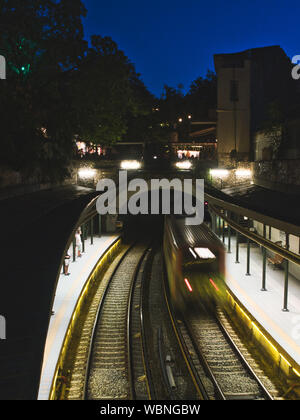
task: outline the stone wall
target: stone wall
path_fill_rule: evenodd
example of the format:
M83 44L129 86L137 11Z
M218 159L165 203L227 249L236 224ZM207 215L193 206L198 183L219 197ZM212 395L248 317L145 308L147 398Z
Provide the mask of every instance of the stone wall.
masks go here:
M300 194L300 159L294 159L292 160L283 160L261 161L256 162L252 163L253 173L254 179L254 183L263 187L282 192Z
M24 177L20 172L14 171L6 167L0 166L0 200L14 197L30 193L55 187L60 186L71 184L76 184L77 170L77 164L73 164L68 167L69 175L66 179L59 183L44 183L40 181L37 177Z

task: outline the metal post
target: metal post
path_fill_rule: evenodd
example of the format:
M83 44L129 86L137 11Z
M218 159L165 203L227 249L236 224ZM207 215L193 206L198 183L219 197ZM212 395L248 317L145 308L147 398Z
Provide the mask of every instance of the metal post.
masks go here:
M81 228L82 236L81 234L82 240L82 252L85 252L85 239L84 228L84 224Z
M266 272L267 254L266 249L264 246L262 251L263 253L263 259L262 276L262 286L261 291L267 291L266 286ZM263 230L263 237L266 238L266 226L264 223Z
M284 305L282 311L286 312L290 311L288 309L288 292L289 274L289 261L286 259L284 263L285 273L285 277L284 275L285 280L284 285ZM289 234L286 234L286 249L289 250Z
M236 232L236 263L239 263L239 232Z
M247 271L246 275L249 276L250 276L250 240L251 239L247 238Z
M266 254L266 250L267 249L263 248L263 263L262 280L262 286L261 291L267 291L266 286L266 259L267 261Z
M223 218L222 225L222 240L224 244L225 242L225 221Z
M231 228L228 224L228 253L231 253Z
M94 222L93 217L90 221L91 238L91 245L93 245L94 241Z
M286 260L284 262L285 273L284 290L284 305L282 311L285 312L289 312L288 307L288 288L289 270L289 262L290 261Z
M73 242L73 262L77 261L76 260L76 241L74 237Z

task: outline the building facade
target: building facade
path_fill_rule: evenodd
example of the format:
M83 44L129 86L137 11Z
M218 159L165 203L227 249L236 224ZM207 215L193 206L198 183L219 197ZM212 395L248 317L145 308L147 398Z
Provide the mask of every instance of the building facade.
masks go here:
M291 71L292 65L285 53L279 46L263 47L232 54L218 54L214 56L215 69L217 74L218 84L218 104L217 111L218 117L217 126L218 154L219 166L233 167L239 162L245 162L254 161L255 155L255 133L263 127L270 117L270 105L278 102L281 108L285 109L293 95L294 86Z

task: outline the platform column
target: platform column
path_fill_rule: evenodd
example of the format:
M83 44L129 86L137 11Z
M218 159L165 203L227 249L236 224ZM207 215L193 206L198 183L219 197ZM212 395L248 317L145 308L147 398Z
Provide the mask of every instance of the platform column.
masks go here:
M220 238L221 226L221 219L219 215L217 218L217 234Z
M284 291L284 305L282 311L286 312L290 311L288 309L288 290L289 272L289 261L286 259L284 263L285 274ZM286 234L286 249L289 250L289 234Z
M228 224L228 253L231 253L231 228Z
M236 231L236 263L239 263L239 236L240 236L238 231Z
M76 260L76 241L74 237L73 239L73 262L77 261Z
M262 276L262 286L261 291L267 291L266 286L266 268L267 256L266 249L267 248L263 247L263 259ZM264 223L263 233L263 237L266 238L266 226Z
M251 239L247 238L247 271L246 275L249 276L250 276L250 240Z
M222 240L224 244L225 242L225 221L223 218L222 223Z
M84 226L85 225L81 226L81 230L82 234L81 233L82 243L82 252L85 252L85 237L84 230Z

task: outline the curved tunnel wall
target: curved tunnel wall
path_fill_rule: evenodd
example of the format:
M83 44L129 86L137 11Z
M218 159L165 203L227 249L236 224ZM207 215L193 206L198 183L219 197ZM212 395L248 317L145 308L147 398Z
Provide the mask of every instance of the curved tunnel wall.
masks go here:
M1 264L1 311L7 321L7 336L5 341L1 341L1 353L0 360L1 366L0 389L1 400L33 400L37 399L44 350L52 306L55 294L59 272L66 247L83 213L97 194L91 190L82 190L81 192L77 192L51 211L37 218L29 225L20 226L17 231L11 230L12 234L8 236L3 249L2 257L6 264Z

